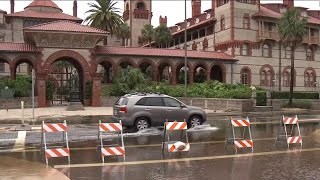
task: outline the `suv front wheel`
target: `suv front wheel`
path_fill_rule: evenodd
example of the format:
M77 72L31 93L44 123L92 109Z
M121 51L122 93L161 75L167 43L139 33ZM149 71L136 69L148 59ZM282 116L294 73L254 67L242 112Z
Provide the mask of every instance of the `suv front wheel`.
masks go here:
M135 122L135 129L138 131L149 128L150 126L149 120L148 119L144 117L139 117L141 118L137 118Z
M194 115L190 117L188 124L188 128L190 128L201 125L203 121L202 119L203 118L197 115Z

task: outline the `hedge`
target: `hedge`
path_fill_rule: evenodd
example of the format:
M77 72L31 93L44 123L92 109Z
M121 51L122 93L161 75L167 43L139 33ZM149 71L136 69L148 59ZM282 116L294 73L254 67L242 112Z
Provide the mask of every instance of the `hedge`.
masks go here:
M293 99L319 99L319 93L313 92L294 92L293 95ZM289 93L291 92L271 92L271 98L274 99L289 99Z

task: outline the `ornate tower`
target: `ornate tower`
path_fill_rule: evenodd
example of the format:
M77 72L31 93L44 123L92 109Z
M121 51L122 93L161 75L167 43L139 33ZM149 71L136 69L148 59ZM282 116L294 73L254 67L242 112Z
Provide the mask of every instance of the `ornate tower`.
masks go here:
M131 33L131 37L129 41L129 45L135 47L140 46L138 45L142 42L140 41L139 40L141 35L141 31L146 24L151 24L152 12L151 13L152 5L151 0L124 0L124 12L123 16L124 20L128 25L130 28Z

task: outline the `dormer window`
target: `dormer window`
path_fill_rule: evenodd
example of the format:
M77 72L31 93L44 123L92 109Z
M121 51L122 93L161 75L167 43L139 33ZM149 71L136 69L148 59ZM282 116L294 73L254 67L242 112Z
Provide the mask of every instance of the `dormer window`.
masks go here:
M307 15L308 17L307 12L303 11L302 13L301 11L301 16L303 17L307 17Z
M145 10L145 4L142 2L138 2L136 6L137 9L141 10Z
M191 26L190 25L190 22L187 22L187 27Z
M199 23L199 18L196 18L195 21L195 23Z
M177 26L177 31L181 30L180 29L180 26Z
M212 14L208 13L207 12L206 19L208 19L212 16L210 15Z

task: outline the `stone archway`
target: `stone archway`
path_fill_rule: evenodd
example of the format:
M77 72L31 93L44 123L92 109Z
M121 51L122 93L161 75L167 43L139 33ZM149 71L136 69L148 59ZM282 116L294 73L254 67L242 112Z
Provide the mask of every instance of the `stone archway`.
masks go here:
M154 80L157 80L152 78L155 76L153 75L155 70L155 65L152 60L147 59L143 59L139 61L137 65L137 66L141 71L143 73L148 77Z
M85 85L87 81L92 79L89 72L90 68L89 64L88 63L84 57L78 53L74 51L68 50L62 50L54 53L47 58L43 63L41 70L38 70L37 75L38 97L38 101L39 107L45 107L47 106L46 95L46 82L49 78L49 76L50 70L53 64L58 61L66 61L74 65L77 70L79 74L79 83L80 97L82 101L84 97Z
M226 71L224 66L223 65L215 64L211 67L210 79L213 80L214 80L224 83L226 82Z
M173 64L168 60L163 60L159 62L157 66L157 80L158 82L165 81L169 81L169 83L173 84L177 83L174 81L176 80L175 75L175 70Z
M0 56L0 79L4 78L9 77L11 76L11 69L10 60L7 56L1 55ZM8 72L5 70L9 70L10 71L9 73L5 73Z
M136 67L136 66L135 62L131 59L127 58L123 58L125 59L121 59L118 64L119 69L120 68L124 68L124 69L128 67L129 66Z
M193 70L194 82L197 83L202 83L210 79L209 77L208 79L208 74L210 75L208 71L208 65L204 62L200 62L195 64Z
M17 72L27 73L27 74L31 75L32 68L36 69L36 64L33 58L29 56L23 55L19 55L13 60L10 67L11 79L16 79ZM21 68L20 67L21 64L26 64L26 66Z
M176 64L175 72L177 73L175 75L176 79L176 83L179 84L183 84L185 83L184 78L185 80L185 75L184 71L185 73L184 66L185 66L184 62L179 62L181 63ZM188 84L193 83L193 72L192 67L190 63L187 63L187 82Z
M98 74L100 79L101 79L101 82L107 84L112 82L112 77L115 77L116 75L116 70L117 72L116 66L113 60L109 58L100 58L96 63L96 74ZM100 69L99 67L100 65Z

